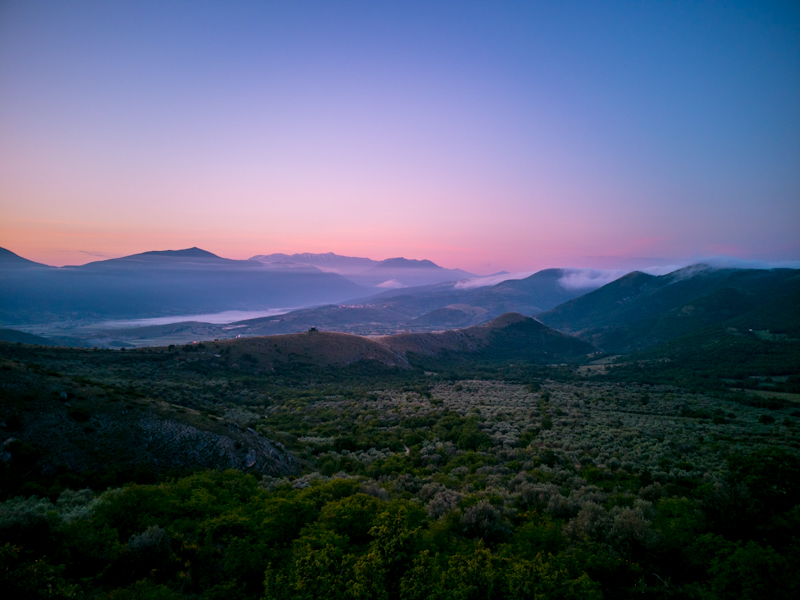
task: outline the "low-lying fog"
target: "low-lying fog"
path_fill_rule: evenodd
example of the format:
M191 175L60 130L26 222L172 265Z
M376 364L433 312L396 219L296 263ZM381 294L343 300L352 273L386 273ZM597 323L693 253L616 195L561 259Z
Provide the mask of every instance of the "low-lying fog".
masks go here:
M294 308L279 308L281 309L259 310L248 311L242 310L232 310L215 313L180 315L164 317L121 320L111 320L93 324L92 328L100 328L115 329L125 327L133 327L155 325L165 325L173 323L190 321L215 324L226 324L238 321L285 314L298 309Z

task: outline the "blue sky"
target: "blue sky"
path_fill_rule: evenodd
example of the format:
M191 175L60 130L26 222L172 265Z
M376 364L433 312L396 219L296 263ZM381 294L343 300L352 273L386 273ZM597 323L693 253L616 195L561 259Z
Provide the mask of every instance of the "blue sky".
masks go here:
M746 259L790 260L800 258L800 13L797 3L641 2L502 3L438 2L6 2L0 7L0 246L51 264L85 262L91 253L112 256L153 249L199 246L233 258L273 252L329 251L382 258L402 255L481 272L560 266L619 267L645 257L663 261L724 254Z

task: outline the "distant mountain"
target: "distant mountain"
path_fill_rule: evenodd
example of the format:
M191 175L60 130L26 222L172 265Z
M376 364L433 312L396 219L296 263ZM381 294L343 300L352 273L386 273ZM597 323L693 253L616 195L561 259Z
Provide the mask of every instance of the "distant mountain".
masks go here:
M365 285L371 285L397 288L404 287L414 287L434 284L451 281L452 282L475 277L475 275L460 269L447 269L439 266L429 260L411 260L400 257L384 260L361 273L356 276L352 276L353 280Z
M230 310L252 310L325 304L364 294L367 290L338 274L312 269L283 268L247 260L229 260L197 248L183 250L147 252L115 259L94 262L78 267L22 269L0 263L0 320L7 323L20 323L35 320L127 318L215 312Z
M26 259L4 248L0 248L0 269L36 268L47 269L52 267Z
M362 334L386 334L401 331L433 331L478 325L508 312L517 312L531 317L584 293L585 289L571 289L561 284L569 270L547 269L520 280L508 280L490 287L465 289L459 288L453 283L441 283L433 285L393 290L339 304L294 311L280 316L255 319L232 324L241 335L265 335L304 331L312 327L326 330Z
M137 255L133 255L119 260L129 260L138 257L143 257L160 256L172 258L191 258L214 259L218 259L222 258L210 252L209 252L193 246L192 248L180 250L152 251L148 251Z
M249 260L267 264L282 263L293 263L299 265L312 265L325 271L338 273L361 285L373 287L396 288L420 286L475 277L475 275L459 269L445 269L428 260L416 260L399 257L378 261L366 258L341 256L333 253L316 254L312 253L300 253L291 255L283 254L257 255Z
M258 255L251 257L251 260L267 264L274 263L290 263L310 265L326 270L336 272L343 275L358 273L375 265L379 262L368 258L342 256L330 252L317 254L311 253L298 253L290 255L279 253L267 255Z
M199 248L194 247L188 249L178 250L150 251L118 258L90 262L80 266L63 268L82 271L99 270L132 269L190 269L216 267L224 268L234 266L242 268L257 268L256 264L250 264L246 261L241 261L226 259Z
M387 259L378 263L372 268L381 269L437 269L442 268L429 260L424 260L406 259L401 257L397 258Z
M711 325L722 323L756 310L775 300L800 290L800 271L789 269L760 270L750 269L717 269L702 265L696 265L661 276L654 276L639 272L631 273L592 292L570 301L538 316L541 321L550 326L577 336L609 352L627 352L656 346Z

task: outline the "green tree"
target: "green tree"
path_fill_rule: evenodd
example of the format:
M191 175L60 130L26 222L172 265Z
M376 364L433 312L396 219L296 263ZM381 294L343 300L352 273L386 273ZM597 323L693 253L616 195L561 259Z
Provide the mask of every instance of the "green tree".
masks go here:
M711 589L715 597L720 600L759 600L767 598L778 600L784 598L796 597L790 593L791 581L795 576L789 572L787 561L770 547L763 547L751 540L745 545L738 544L732 553L722 552L714 558L709 572L712 577Z
M507 596L510 600L601 600L603 596L599 585L595 582L585 573L580 573L575 577L565 565L559 565L552 555L540 553L532 560L512 560L507 570L505 580Z

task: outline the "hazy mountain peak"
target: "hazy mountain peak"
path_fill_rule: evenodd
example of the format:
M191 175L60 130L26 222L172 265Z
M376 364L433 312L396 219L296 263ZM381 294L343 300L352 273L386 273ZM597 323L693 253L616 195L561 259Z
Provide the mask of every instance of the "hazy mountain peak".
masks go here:
M370 266L378 262L368 258L343 256L332 252L320 253L310 253L306 252L293 254L277 253L265 255L256 255L248 259L264 263L279 262L287 261L331 267L344 266L361 266L365 268Z
M44 267L48 266L24 258L11 251L4 248L0 248L0 266L11 267Z
M383 260L374 268L387 268L396 269L400 268L404 269L411 268L438 269L443 268L428 260L404 259L406 258L401 257L400 257Z
M196 247L192 247L192 248L177 250L149 251L134 255L132 256L156 256L192 258L214 258L219 259L219 256Z

